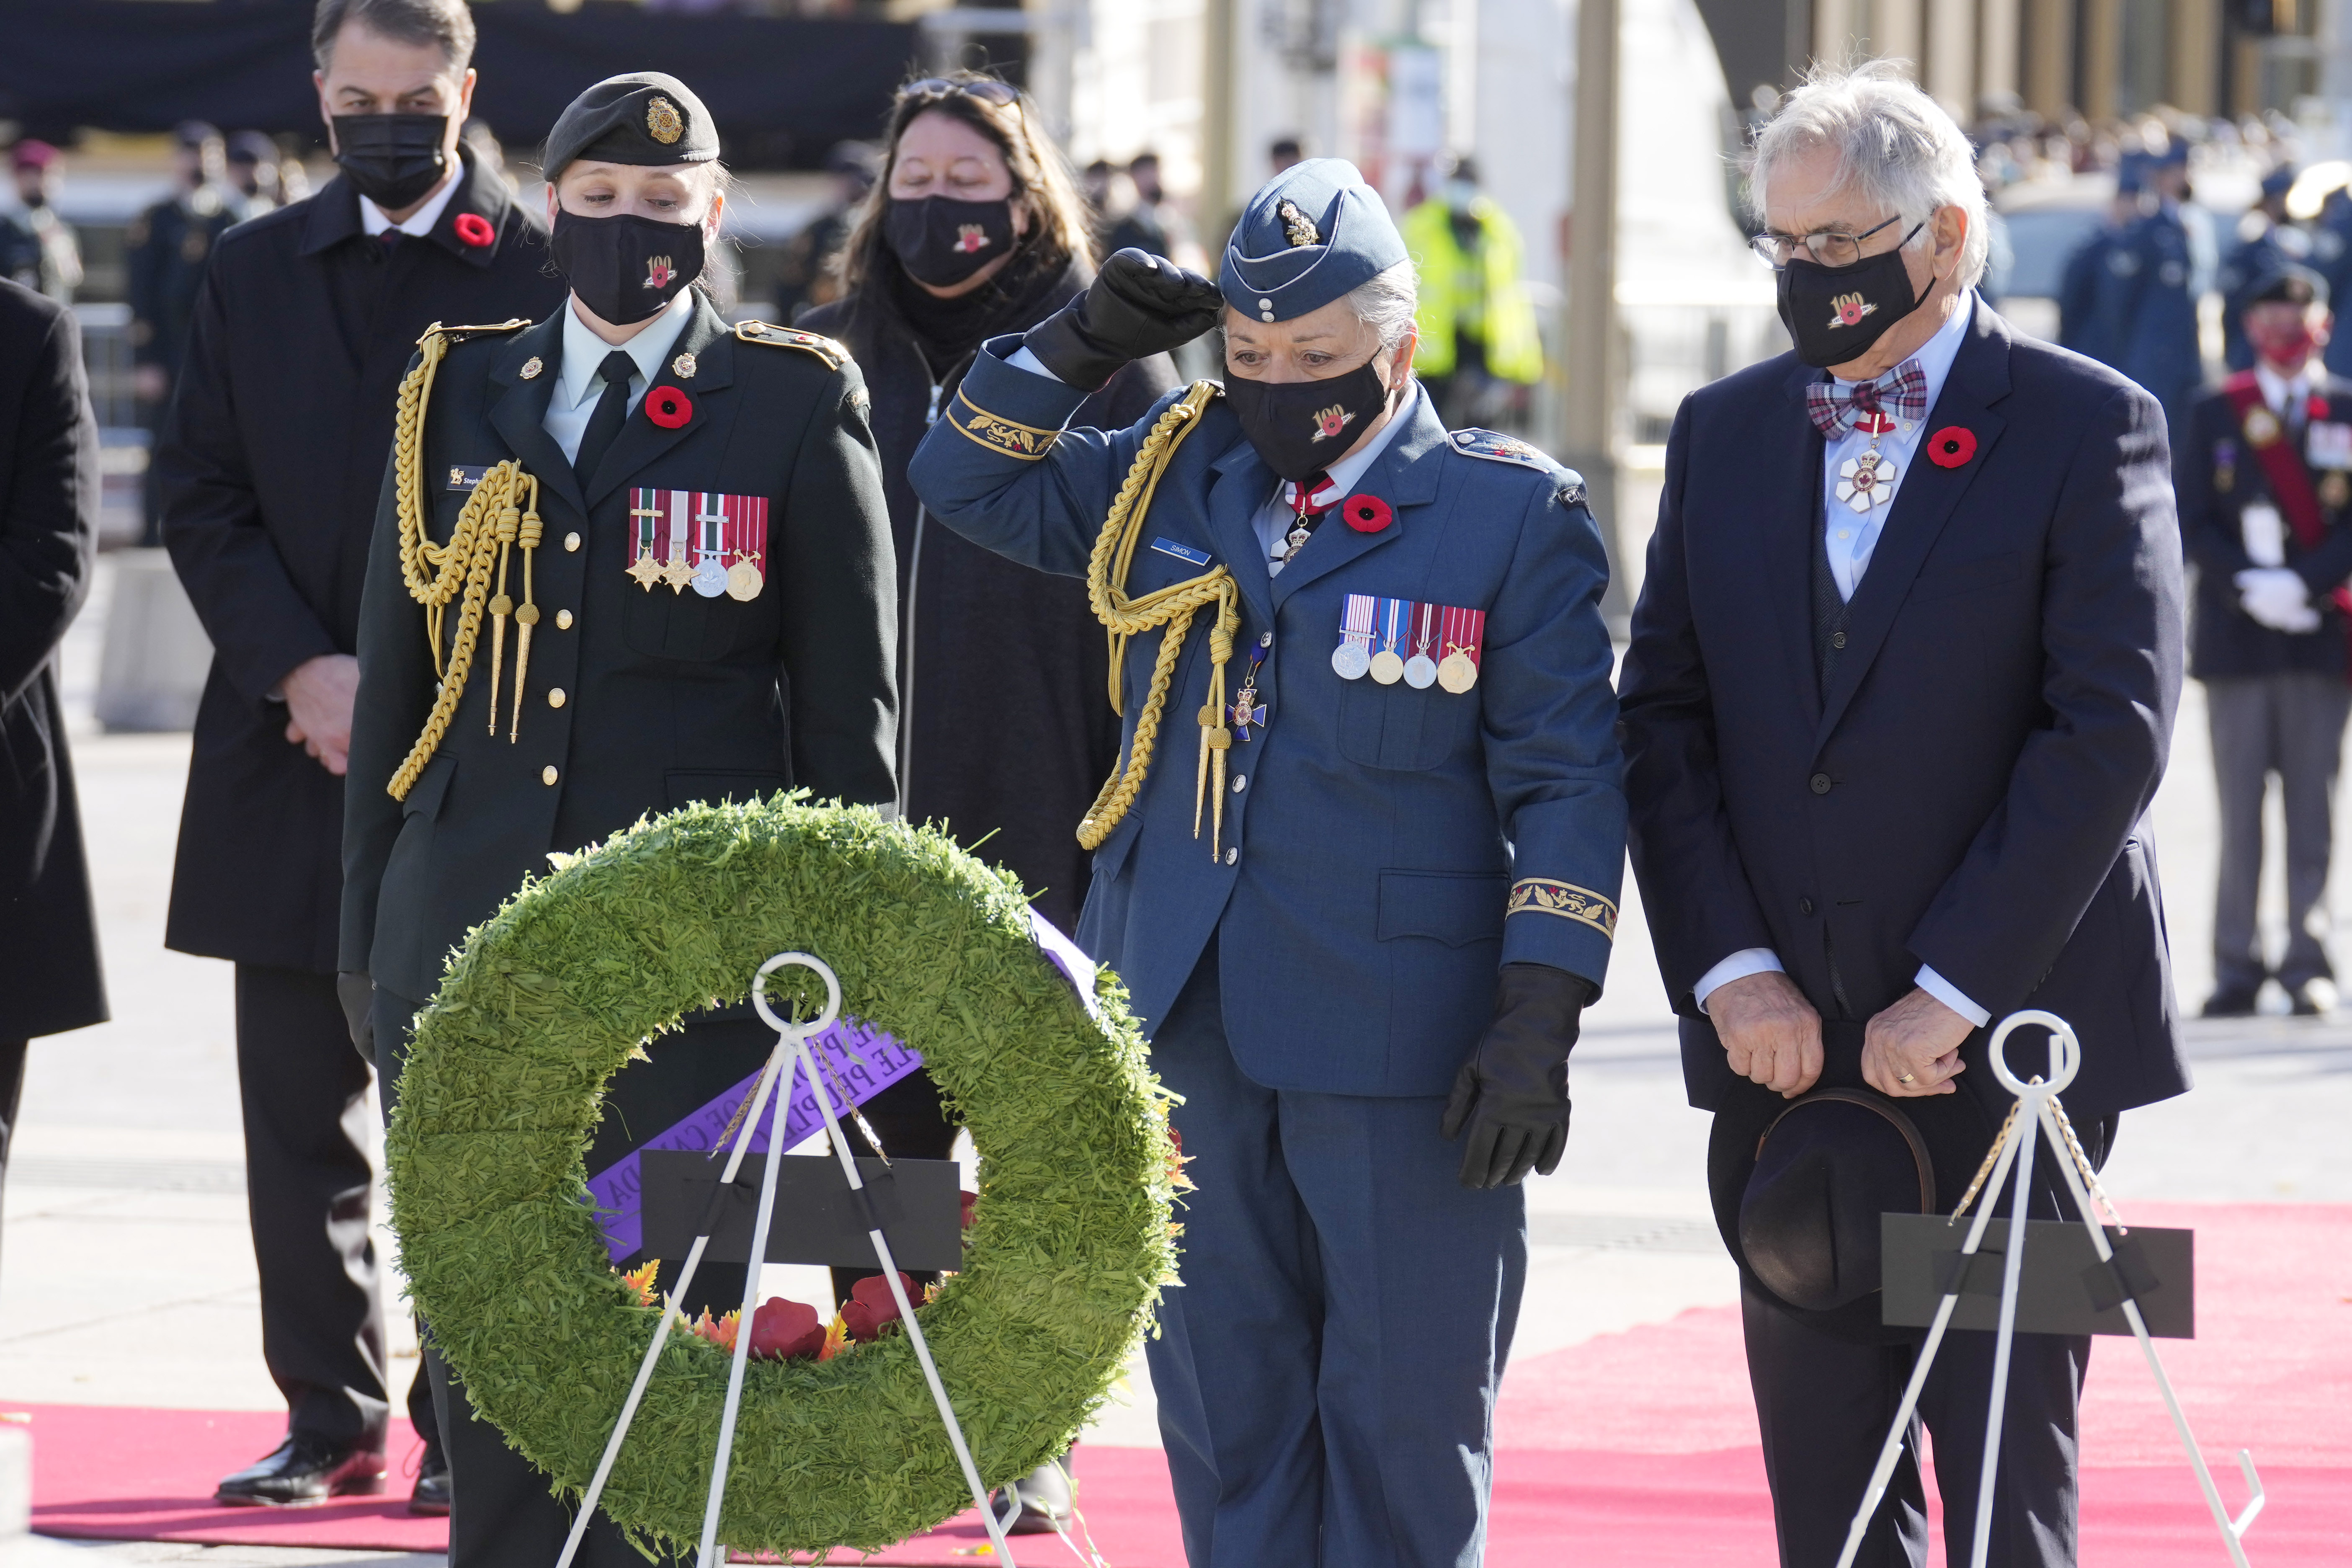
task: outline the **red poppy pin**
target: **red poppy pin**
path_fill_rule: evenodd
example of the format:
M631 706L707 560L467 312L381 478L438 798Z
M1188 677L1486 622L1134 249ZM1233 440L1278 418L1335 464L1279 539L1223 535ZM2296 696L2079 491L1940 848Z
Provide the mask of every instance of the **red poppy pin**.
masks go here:
M1941 468L1956 468L1969 463L1977 450L1977 441L1972 432L1963 426L1949 426L1932 433L1927 442L1927 452L1930 461Z
M1360 494L1350 497L1342 503L1340 510L1343 518L1349 527L1360 532L1376 533L1389 526L1393 520L1393 513L1388 503L1374 495Z
M693 415L692 403L682 391L673 386L663 385L653 388L646 395L644 405L648 418L656 425L667 429L677 429L688 425Z
M472 247L488 247L495 242L496 229L485 217L474 213L461 213L454 219L454 232L460 241Z

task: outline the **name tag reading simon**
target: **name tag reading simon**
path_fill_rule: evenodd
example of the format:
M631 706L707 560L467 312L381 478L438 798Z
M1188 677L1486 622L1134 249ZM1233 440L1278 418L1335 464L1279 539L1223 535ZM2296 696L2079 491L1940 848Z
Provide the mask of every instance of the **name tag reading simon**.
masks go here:
M2307 427L2305 455L2307 462L2314 468L2335 470L2352 469L2352 424L2315 420Z

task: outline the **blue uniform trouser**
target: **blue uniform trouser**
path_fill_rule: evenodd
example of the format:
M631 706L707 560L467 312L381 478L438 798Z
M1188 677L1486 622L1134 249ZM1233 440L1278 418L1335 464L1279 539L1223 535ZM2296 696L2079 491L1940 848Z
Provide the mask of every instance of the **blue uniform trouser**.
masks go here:
M1491 1477L1493 1406L1525 1283L1526 1237L1522 1190L1465 1191L1455 1181L1461 1149L1440 1139L1441 1099L1373 1098L1265 1089L1243 1074L1226 1041L1213 942L1153 1040L1153 1068L1184 1102L1171 1113L1195 1186L1180 1209L1182 1286L1163 1296L1160 1335L1147 1347L1190 1568L1473 1568L1482 1560Z

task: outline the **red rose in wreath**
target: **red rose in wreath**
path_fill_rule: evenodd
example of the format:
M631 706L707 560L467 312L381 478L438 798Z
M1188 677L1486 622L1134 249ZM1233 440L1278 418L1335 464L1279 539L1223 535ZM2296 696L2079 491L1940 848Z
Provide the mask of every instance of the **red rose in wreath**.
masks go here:
M1964 465L1971 459L1977 450L1977 441L1972 432L1963 426L1952 426L1936 431L1927 438L1927 450L1930 461L1941 468L1955 468Z
M1360 532L1373 533L1382 531L1393 521L1393 513L1388 503L1374 495L1360 494L1349 498L1341 505L1341 515L1349 527Z
M646 395L645 405L647 417L657 426L669 429L681 428L689 422L693 414L692 404L686 395L677 387L665 385L653 388Z
M841 1306L840 1316L850 1341L861 1343L875 1342L884 1326L901 1318L886 1278L877 1274L859 1280L852 1289L851 1300ZM922 1291L908 1276L901 1273L899 1279L911 1304L919 1302Z
M496 237L495 227L484 217L474 213L461 213L455 218L453 227L457 237L466 245L475 247L488 247L494 243Z

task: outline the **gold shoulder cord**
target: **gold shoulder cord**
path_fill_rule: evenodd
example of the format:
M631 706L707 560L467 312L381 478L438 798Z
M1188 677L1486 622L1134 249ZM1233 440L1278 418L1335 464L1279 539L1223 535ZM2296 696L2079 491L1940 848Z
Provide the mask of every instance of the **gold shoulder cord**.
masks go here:
M1239 623L1237 585L1225 566L1130 600L1123 589L1143 523L1159 481L1181 442L1200 424L1200 416L1221 390L1215 383L1202 381L1160 416L1150 432L1110 509L1090 558L1087 579L1092 607L1108 632L1110 704L1123 716L1121 677L1127 639L1157 627L1166 626L1128 761L1108 779L1076 831L1082 847L1096 849L1124 817L1145 780L1172 673L1195 611L1213 602L1219 610L1210 634L1212 666L1208 703L1198 713L1202 738L1196 770L1194 837L1199 836L1203 799L1212 803L1212 859L1220 854L1226 755L1233 741L1225 721L1225 671Z
M436 546L428 535L422 468L425 418L435 373L455 333L436 323L420 339L421 361L401 383L395 418L394 468L402 575L410 595L425 608L425 633L439 681L436 700L422 732L386 788L394 799L404 799L434 754L462 697L477 645L486 599L494 626L489 731L494 737L507 618L511 613L519 623L518 657L509 742L516 742L532 629L540 617L532 589L532 562L541 535L537 481L510 458L491 468L470 492L447 543ZM517 609L506 590L510 549L519 543L523 553L523 603ZM441 645L445 611L463 592L455 639L445 667ZM499 593L489 596L494 566Z

